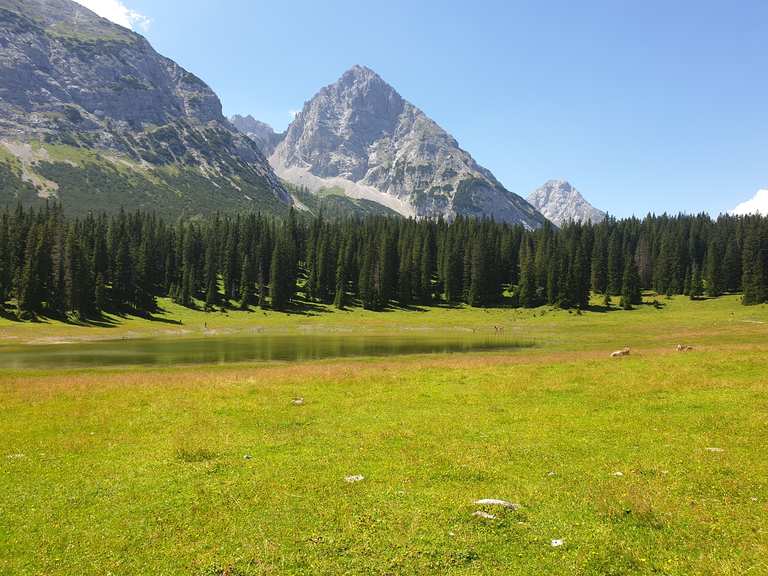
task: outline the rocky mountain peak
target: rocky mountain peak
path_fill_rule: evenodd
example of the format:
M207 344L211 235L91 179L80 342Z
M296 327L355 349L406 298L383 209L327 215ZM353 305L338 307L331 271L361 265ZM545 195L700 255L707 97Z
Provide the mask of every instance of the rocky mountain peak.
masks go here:
M527 200L545 216L556 225L561 226L571 221L578 222L600 222L606 218L606 213L593 207L569 181L553 179L548 181L529 196Z
M247 136L257 144L259 148L266 157L270 156L279 142L280 142L285 134L277 134L270 125L256 119L251 115L243 116L239 115L235 115L230 118L230 121L239 131Z
M537 228L545 219L523 199L505 189L489 171L479 166L469 154L460 148L456 140L420 110L402 98L395 89L369 68L355 65L336 82L323 88L308 102L290 125L284 138L269 159L277 173L288 181L313 191L341 189L347 196L372 200L408 216L427 217L484 216Z

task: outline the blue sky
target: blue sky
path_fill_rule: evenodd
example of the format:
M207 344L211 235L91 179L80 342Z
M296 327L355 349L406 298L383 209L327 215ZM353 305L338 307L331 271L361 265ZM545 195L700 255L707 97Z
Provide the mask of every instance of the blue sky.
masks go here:
M290 115L323 86L332 82L353 64L366 64L456 137L460 144L513 191L524 196L550 178L567 178L595 205L618 216L656 212L728 211L768 185L768 3L764 0L590 1L404 1L374 2L340 0L283 2L256 0L121 0L134 13L134 25L162 54L169 56L208 82L222 99L226 115L249 113L281 130L291 119ZM87 0L92 3L118 4L117 0Z

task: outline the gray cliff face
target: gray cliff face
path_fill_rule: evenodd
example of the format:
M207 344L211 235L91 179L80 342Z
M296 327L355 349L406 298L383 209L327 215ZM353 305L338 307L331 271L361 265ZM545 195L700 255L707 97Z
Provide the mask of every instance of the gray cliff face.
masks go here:
M324 88L305 105L269 159L279 176L293 183L315 191L325 188L342 188L348 196L376 201L408 216L453 218L458 215L488 217L533 228L540 226L545 220L527 201L505 189L489 171L479 166L469 154L460 148L455 139L417 108L405 100L390 86L368 68L355 66L343 75L338 82Z
M557 226L561 226L569 222L576 222L585 223L589 222L596 223L602 222L608 215L604 212L597 209L587 202L579 192L569 182L561 180L550 180L528 197L528 201Z
M156 52L143 37L108 21L70 0L0 0L0 139L5 142L40 142L85 148L101 153L116 153L127 160L145 166L179 165L194 169L195 175L211 181L211 187L226 205L229 193L236 196L238 205L261 194L281 203L289 203L290 199L257 146L237 131L223 115L219 98L202 80Z
M285 134L279 134L275 132L271 126L254 118L250 115L245 116L235 115L230 118L231 122L239 131L247 136L257 144L259 148L266 157L269 157L283 138Z

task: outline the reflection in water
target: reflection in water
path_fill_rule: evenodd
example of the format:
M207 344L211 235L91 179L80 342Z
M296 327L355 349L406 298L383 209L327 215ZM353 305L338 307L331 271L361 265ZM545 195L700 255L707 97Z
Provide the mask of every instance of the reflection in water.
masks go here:
M215 337L195 339L164 340L160 339L144 340L139 339L36 346L0 346L0 367L14 369L86 368L116 366L147 366L158 365L228 363L252 361L292 361L355 356L383 356L409 354L445 353L519 348L525 345L503 337L497 337L371 336L260 335L247 337Z

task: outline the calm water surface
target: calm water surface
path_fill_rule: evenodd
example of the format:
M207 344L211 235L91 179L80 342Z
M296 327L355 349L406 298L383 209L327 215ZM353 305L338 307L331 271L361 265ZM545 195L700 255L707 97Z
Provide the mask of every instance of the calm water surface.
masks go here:
M119 366L163 366L179 364L218 364L255 361L293 361L360 356L380 356L502 350L519 348L525 345L502 336L475 337L454 335L450 336L312 335L260 335L256 336L187 338L173 340L153 339L133 339L46 345L0 346L0 368L13 369L89 368Z

